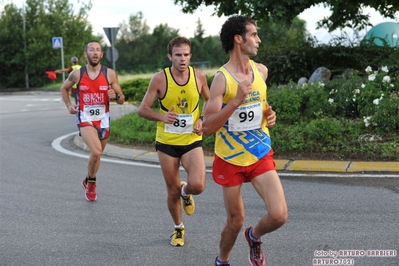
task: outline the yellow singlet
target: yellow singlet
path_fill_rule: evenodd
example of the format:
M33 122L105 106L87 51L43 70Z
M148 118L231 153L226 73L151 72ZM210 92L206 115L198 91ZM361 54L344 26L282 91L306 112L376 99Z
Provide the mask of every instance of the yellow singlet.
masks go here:
M199 119L200 113L199 99L200 94L197 86L194 69L189 66L189 76L186 84L182 85L177 84L169 68L164 69L167 84L165 96L161 99L159 99L160 105L160 113L165 115L174 105L174 112L178 113L179 115L178 119L172 124L166 124L160 121L157 124L156 141L165 144L183 146L202 140L202 136L192 133L195 123Z
M267 127L267 120L264 114L266 109L267 97L267 87L254 62L251 59L250 63L253 73L252 92L240 106L236 110L225 124L216 132L215 139L215 154L227 162L239 166L247 166L256 162L271 150L271 140L269 136L269 131ZM236 96L239 82L223 67L218 70L222 72L226 79L226 85L222 108Z

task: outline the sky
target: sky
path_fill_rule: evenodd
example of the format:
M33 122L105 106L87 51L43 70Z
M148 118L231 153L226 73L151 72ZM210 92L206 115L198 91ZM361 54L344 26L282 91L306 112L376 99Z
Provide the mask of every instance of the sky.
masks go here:
M171 27L179 30L180 34L187 37L193 37L197 26L198 17L203 24L205 32L205 36L213 36L218 35L222 25L228 17L224 17L211 16L214 11L214 6L202 6L193 14L185 14L181 11L181 7L174 5L173 0L151 0L133 1L129 2L125 0L113 0L110 6L111 2L106 0L93 0L93 6L89 14L89 20L92 22L94 33L104 34L103 27L116 27L123 21L127 22L130 15L136 14L140 11L152 31L157 25L166 23ZM332 35L340 35L340 32L336 31L331 34L325 29L316 30L316 22L332 13L321 5L317 5L302 12L299 17L307 22L307 30L321 42L327 42L331 39ZM364 10L371 15L371 23L374 25L384 22L393 21L392 19L386 19L370 8ZM71 3L78 3L79 0L70 0ZM350 28L345 30L350 32ZM367 34L366 30L363 35Z
M205 36L213 36L218 35L221 27L227 17L223 17L211 16L214 11L214 6L202 6L193 14L185 14L181 11L181 7L174 5L173 0L138 0L134 1L124 0L92 0L93 6L89 13L89 20L93 26L94 34L103 34L105 38L104 27L116 27L123 22L127 22L130 15L134 15L141 11L143 16L150 28L150 33L157 25L164 24L168 24L168 26L179 30L180 35L185 36L189 38L194 36L197 25L198 18L200 18L205 32ZM316 30L316 22L329 15L330 11L321 5L317 5L306 10L299 15L300 18L306 21L307 30L320 41L326 43L330 40L333 35L340 35L339 30L331 33L324 29ZM370 8L363 11L371 15L371 22L374 26L383 22L395 21L391 19L384 18L372 9ZM68 0L75 8L79 7L81 2L88 2L88 0ZM18 6L22 6L25 0L0 0L0 3L9 1L13 2ZM350 33L351 29L343 29ZM366 35L367 29L361 34Z

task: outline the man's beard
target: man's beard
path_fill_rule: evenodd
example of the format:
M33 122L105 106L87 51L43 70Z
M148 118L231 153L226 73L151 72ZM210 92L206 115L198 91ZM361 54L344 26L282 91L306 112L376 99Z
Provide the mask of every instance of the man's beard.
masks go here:
M97 63L94 63L89 57L88 59L89 63L92 67L95 67L100 63L100 59Z

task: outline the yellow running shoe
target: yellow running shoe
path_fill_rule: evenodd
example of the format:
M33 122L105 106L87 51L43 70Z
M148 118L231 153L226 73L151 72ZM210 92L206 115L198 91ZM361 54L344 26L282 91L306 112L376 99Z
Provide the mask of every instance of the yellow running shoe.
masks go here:
M195 208L195 204L193 198L191 194L189 194L189 195L185 197L181 196L183 205L183 208L186 214L190 216L190 215L194 214ZM187 183L183 181L180 183L181 187L187 185Z
M184 245L184 241L185 229L184 227L176 227L173 232L173 233L170 238L171 238L171 242L170 243L174 246L182 246Z

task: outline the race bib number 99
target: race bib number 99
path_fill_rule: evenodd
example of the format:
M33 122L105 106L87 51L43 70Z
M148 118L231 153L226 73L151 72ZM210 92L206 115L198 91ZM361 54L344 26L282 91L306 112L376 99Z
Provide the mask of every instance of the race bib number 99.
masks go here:
M192 133L193 129L193 125L194 123L192 114L179 114L175 122L171 124L165 124L165 132L179 134L188 134Z
M250 105L242 106L238 107L231 116L228 121L228 131L244 131L261 128L262 116L262 108L261 103L256 103Z
M103 119L105 116L105 105L85 105L84 108L84 116L87 120L92 121L97 121Z

